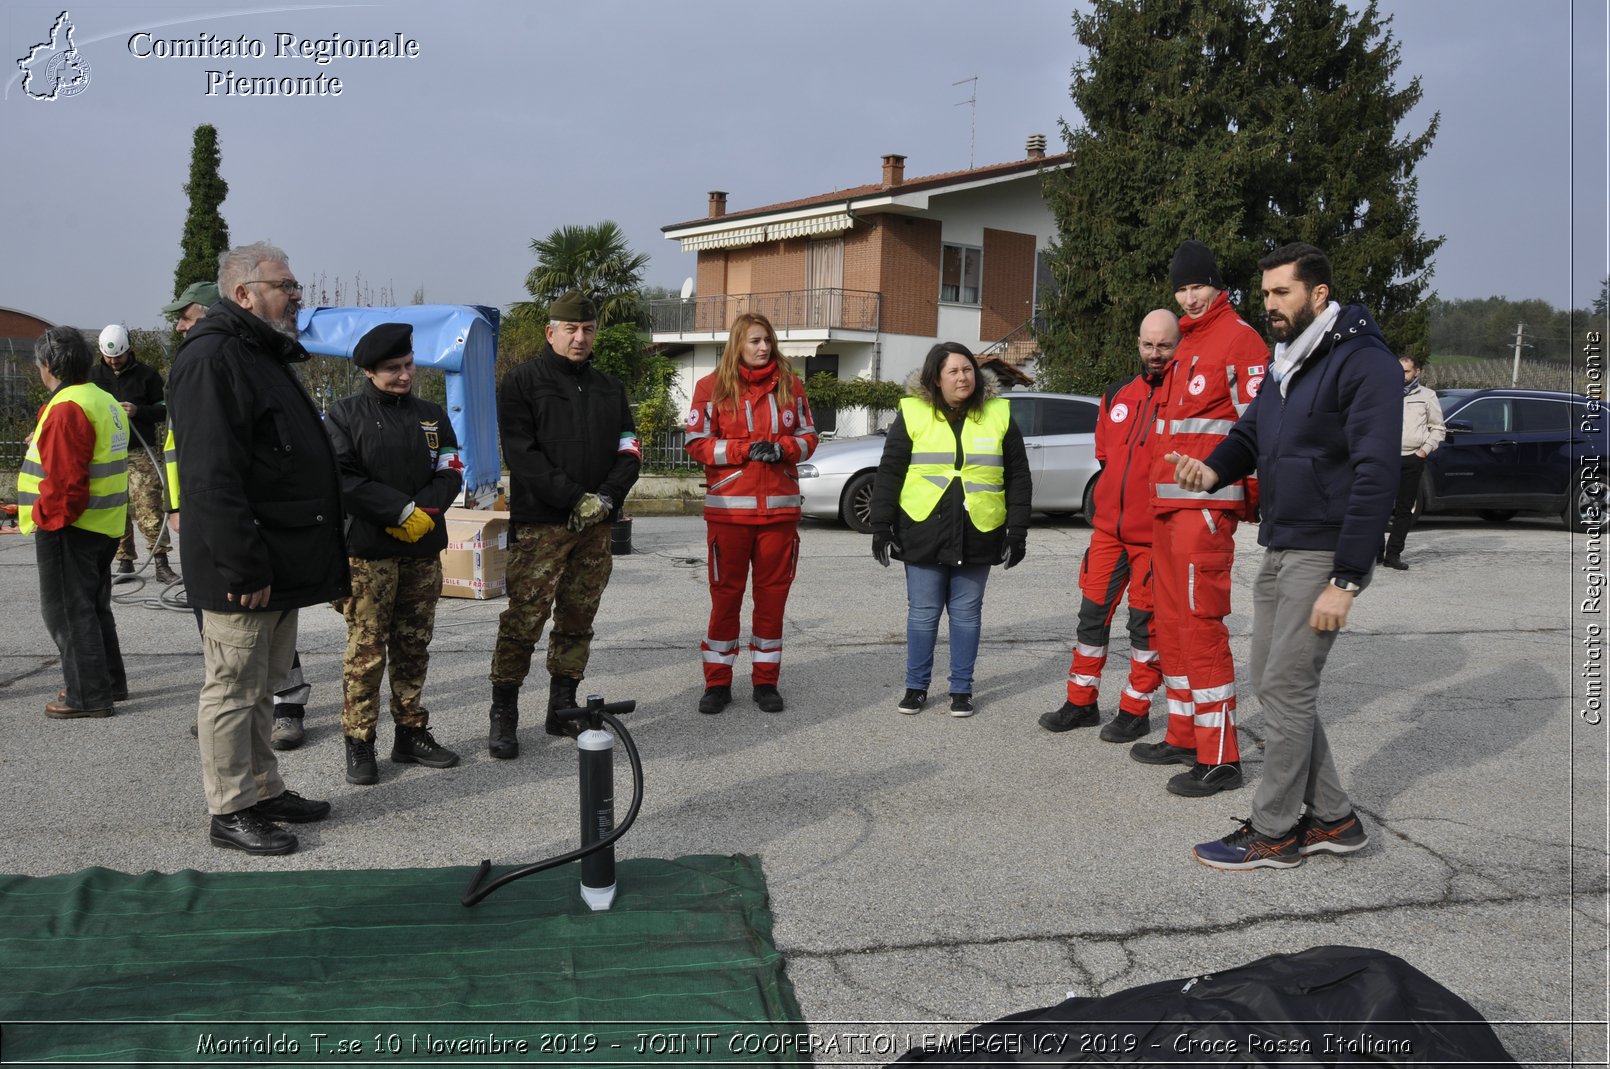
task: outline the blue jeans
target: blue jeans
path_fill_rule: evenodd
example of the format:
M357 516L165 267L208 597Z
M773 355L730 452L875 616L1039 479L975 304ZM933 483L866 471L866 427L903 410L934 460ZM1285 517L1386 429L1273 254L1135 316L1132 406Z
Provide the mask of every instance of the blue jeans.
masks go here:
M949 614L950 692L971 694L973 687L973 672L980 640L982 598L990 569L988 565L907 564L905 565L908 599L906 688L927 690L930 684L940 616L943 610Z

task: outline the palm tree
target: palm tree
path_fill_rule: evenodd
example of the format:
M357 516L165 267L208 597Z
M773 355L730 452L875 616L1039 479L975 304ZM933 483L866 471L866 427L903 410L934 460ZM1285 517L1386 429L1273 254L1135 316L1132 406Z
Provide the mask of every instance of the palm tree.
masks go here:
M516 303L515 315L544 314L548 303L566 291L576 288L589 295L598 307L600 329L616 323L637 321L640 303L639 290L649 255L633 254L619 225L607 220L592 226L564 226L554 230L547 238L532 240L530 247L539 262L528 274L524 285L534 300Z

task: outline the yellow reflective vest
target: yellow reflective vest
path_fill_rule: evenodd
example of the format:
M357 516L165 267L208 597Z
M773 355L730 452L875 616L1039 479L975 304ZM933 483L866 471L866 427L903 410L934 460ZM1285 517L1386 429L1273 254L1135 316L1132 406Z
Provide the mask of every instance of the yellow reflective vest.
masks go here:
M179 488L177 466L177 454L173 430L170 425L167 431L164 449L164 457L165 479L167 488L169 511L179 512Z
M88 471L88 503L83 513L73 522L72 526L119 539L125 532L128 489L126 456L129 436L127 418L120 404L108 393L92 383L83 383L59 388L42 411L28 447L18 480L18 524L24 534L32 533L37 527L33 519L33 508L49 475L38 447L40 433L53 410L63 403L75 404L82 410L94 429L95 443Z
M975 529L986 533L1004 525L1006 514L1004 482L1004 440L1010 426L1010 408L1006 399L996 398L987 402L977 420L970 416L962 421L959 433L963 459L960 468L956 464L958 432L943 414L924 400L907 397L899 403L913 451L899 500L902 511L916 523L925 520L933 511L954 479L961 479L965 506Z

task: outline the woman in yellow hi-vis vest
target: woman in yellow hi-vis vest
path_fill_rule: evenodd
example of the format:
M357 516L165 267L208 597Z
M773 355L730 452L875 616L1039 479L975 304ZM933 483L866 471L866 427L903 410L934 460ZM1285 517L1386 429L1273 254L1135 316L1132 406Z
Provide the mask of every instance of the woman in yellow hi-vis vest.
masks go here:
M1024 558L1033 484L1021 432L1011 421L1008 403L982 382L974 354L956 342L934 345L908 387L911 395L901 401L899 415L889 430L876 478L871 509L874 557L884 566L897 557L905 563L908 601L906 689L898 711L915 715L926 704L941 613L949 616L950 714L959 718L973 715L973 672L979 645L982 598L990 567L999 563L1011 568Z
M45 715L59 719L112 716L114 701L128 698L128 683L111 606L111 565L126 523L128 422L118 401L89 380L96 359L78 330L57 326L38 338L33 351L41 380L51 394L41 412L18 477L18 520L21 531L34 537L44 623L60 653L65 686L55 700L46 702Z

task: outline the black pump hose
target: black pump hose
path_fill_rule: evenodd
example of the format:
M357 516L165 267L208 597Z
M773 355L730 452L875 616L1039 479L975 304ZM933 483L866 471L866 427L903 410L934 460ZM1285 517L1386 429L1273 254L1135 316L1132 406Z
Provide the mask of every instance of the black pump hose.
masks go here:
M590 846L584 847L519 868L482 885L492 867L491 859L482 859L461 900L464 907L472 907L498 889L518 879L575 861L612 845L628 831L638 815L643 797L644 779L640 756L629 732L618 718L611 713L603 712L601 718L615 729L626 751L632 770L634 789L633 801L624 819L609 836Z

